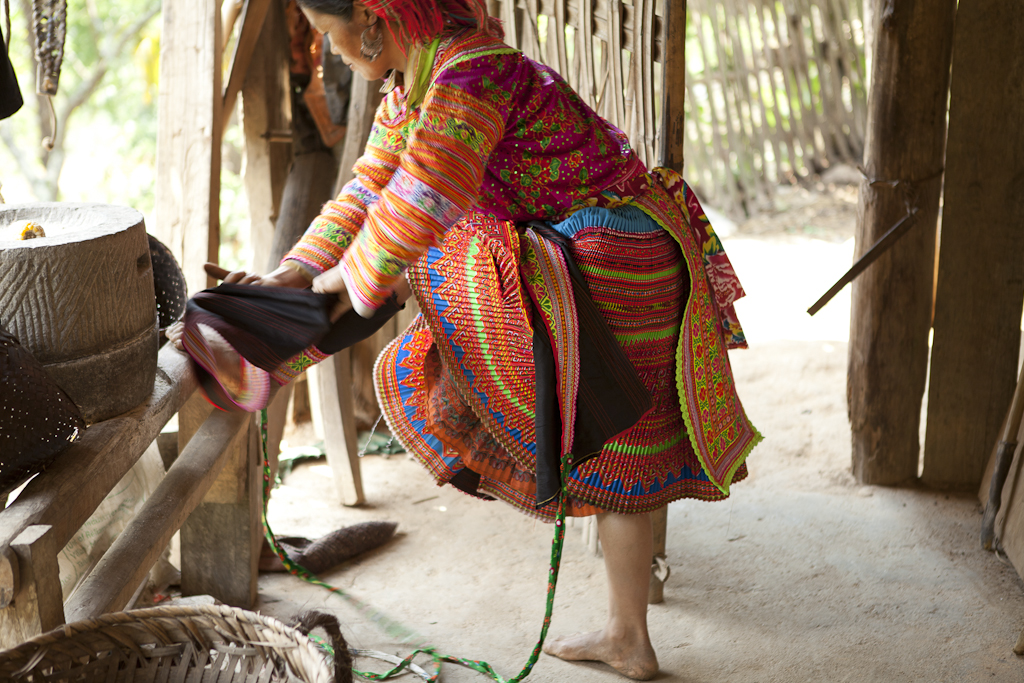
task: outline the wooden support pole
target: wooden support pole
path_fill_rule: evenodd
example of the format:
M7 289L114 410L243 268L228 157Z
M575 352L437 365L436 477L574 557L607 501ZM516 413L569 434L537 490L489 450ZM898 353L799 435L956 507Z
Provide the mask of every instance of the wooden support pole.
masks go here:
M202 502L189 516L181 528L181 586L183 595L211 595L223 603L247 609L255 605L257 598L258 565L262 542L261 503L262 499L259 432L254 417L249 417L248 423L225 456L226 463Z
M33 637L51 630L64 623L64 614L57 559L58 548L52 527L45 525L35 525L27 528L14 539L11 545L18 575L17 587L13 602L0 612L0 649L12 648Z
M1024 293L1024 12L1020 3L978 0L958 5L954 42L942 227L937 283L923 479L929 486L970 490L978 485L1014 391L1020 345L1020 325Z
M686 32L686 0L675 3L670 2L665 4L664 72L662 90L662 116L660 164L682 174L684 164L685 116L686 82L685 48ZM653 554L648 596L649 605L663 602L664 581L667 576L668 567L666 559L667 518L668 509L666 505L651 514L653 538Z
M323 425L327 458L332 470L340 499L344 505L355 506L365 502L361 479L354 409L354 401L350 350L346 349L312 369L309 373L314 419ZM334 192L339 193L341 189L353 176L353 166L364 150L372 126L377 104L381 97L376 87L355 73L352 80L347 130Z
M873 0L877 20L864 163L866 179L861 183L856 248L858 257L909 211L917 210L911 230L853 283L848 379L848 407L852 433L854 475L863 484L897 484L917 477L920 413L927 368L937 214L942 177L949 71L956 0L935 0L925 5Z
M666 505L651 513L651 517L653 533L653 556L648 596L648 604L658 604L664 601L664 582L667 578L668 565L666 556L667 518L668 506Z
M236 445L250 436L247 427L253 419L249 414L218 411L205 422L176 460L141 510L117 538L88 577L67 602L66 611L69 621L76 621L123 609L166 547L173 535L202 501L234 454ZM221 556L207 557L205 561L215 564L223 562Z
M282 2L271 2L242 86L242 121L246 150L244 178L250 213L250 240L253 250L253 260L250 266L254 272L269 272L277 266L280 256L274 258L272 252L282 199L292 160L292 144L271 138L290 130L291 124L286 22Z
M170 248L183 270L190 294L214 284L203 269L204 262L218 262L222 115L223 110L220 1L203 0L166 0L163 9L158 106L158 119L155 235Z
M684 159L683 155L685 135L686 64L685 59L686 19L687 8L685 0L677 2L667 2L665 6L665 18L664 61L662 93L662 114L660 165L673 169L679 173L683 173Z
M350 349L345 349L310 370L310 382L317 382L319 389L320 406L323 416L326 456L331 467L336 488L343 504L349 506L359 505L365 502L361 478L353 400Z

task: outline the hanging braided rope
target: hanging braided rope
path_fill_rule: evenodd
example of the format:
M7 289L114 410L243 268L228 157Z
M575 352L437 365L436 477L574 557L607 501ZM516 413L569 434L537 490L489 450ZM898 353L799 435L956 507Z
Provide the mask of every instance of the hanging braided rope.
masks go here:
M260 411L260 428L264 483L262 520L268 543L281 560L287 571L309 583L322 587L346 601L359 612L375 623L388 635L406 643L413 643L416 649L385 673L366 672L353 669L355 674L367 680L378 681L389 679L408 669L421 676L430 683L434 683L439 679L442 663L458 664L482 673L498 683L518 683L527 677L538 660L550 625L565 531L565 495L560 499L551 551L545 614L539 639L522 670L511 679L505 679L486 662L443 654L427 643L423 636L339 588L327 583L290 559L278 543L267 521L267 509L272 483L269 463L267 457L267 410ZM428 677L412 661L420 654L429 655L434 666L434 673ZM394 658L360 649L353 654L379 658L394 663ZM331 648L319 639L313 638L321 647L331 653ZM562 468L563 480L567 464L567 457L563 455Z
M67 5L66 0L33 0L33 22L35 27L37 72L36 76L37 94L45 97L49 108L51 126L50 134L41 142L46 149L52 150L56 142L57 126L56 115L52 99L57 92L64 51L66 32L66 15Z

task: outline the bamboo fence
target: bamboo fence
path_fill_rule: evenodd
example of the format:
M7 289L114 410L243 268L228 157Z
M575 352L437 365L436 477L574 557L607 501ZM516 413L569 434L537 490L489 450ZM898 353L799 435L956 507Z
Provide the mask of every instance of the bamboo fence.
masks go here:
M866 115L863 0L687 0L686 79L686 177L707 202L740 216L770 206L776 185L803 181L839 162L857 165L861 161ZM664 2L674 0L489 0L490 12L505 21L507 43L557 70L596 112L623 129L648 168L659 162Z

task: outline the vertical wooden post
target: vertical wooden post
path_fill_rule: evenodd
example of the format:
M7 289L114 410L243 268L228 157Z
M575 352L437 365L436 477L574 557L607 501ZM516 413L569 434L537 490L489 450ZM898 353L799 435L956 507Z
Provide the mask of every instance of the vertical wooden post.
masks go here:
M854 475L860 482L870 484L897 484L917 477L920 413L927 368L937 214L942 177L949 71L956 0L936 0L927 4L894 3L887 0L873 0L876 27L864 162L866 178L861 184L856 250L859 257L909 211L917 209L910 231L853 283L848 376L848 408L852 431Z
M660 157L662 165L682 173L684 165L685 115L685 78L686 0L675 3L669 2L665 4L663 54L662 116ZM648 601L651 605L663 602L663 581L659 574L658 556L664 559L666 551L667 523L667 505L651 513L654 542Z
M202 502L189 516L181 528L181 588L184 595L208 594L227 604L248 609L255 604L257 597L258 564L262 543L261 505L262 499L259 432L255 419L251 417L247 430L234 444L230 458Z
M212 285L203 270L204 261L218 261L219 239L219 208L222 118L222 83L220 2L201 0L168 0L164 3L160 63L160 87L158 101L158 124L155 235L170 248L182 267L190 294Z
M51 630L64 623L63 601L58 569L55 535L50 525L35 525L27 528L11 542L13 552L8 558L17 574L14 598L9 606L0 611L0 649L12 648L33 637Z
M269 272L281 257L272 260L271 249L292 156L292 146L283 135L290 130L290 94L287 51L288 41L283 4L271 2L242 86L242 120L246 149L246 161L244 178L250 213L250 239L253 249L253 261L250 265L254 272Z
M666 550L668 505L651 512L651 516L653 536L653 557L649 587L648 598L648 604L658 604L664 601L664 581L668 575L660 575L662 562L667 568Z
M323 423L326 455L332 470L337 490L344 505L355 506L365 502L361 479L354 408L351 351L347 349L326 360L310 372L310 382L317 384L318 391L312 392L314 420ZM377 105L381 98L377 87L354 73L352 81L347 129L335 186L335 194L339 193L345 184L353 178L353 166L364 150L373 122Z
M1024 292L1024 15L1020 3L978 0L960 4L956 14L943 208L923 478L929 486L966 489L977 487L1014 392L1020 343L1020 324Z
M344 505L355 506L365 502L361 479L353 400L350 349L345 349L329 359L309 370L310 381L318 383L319 406L323 416L325 450L339 496Z
M662 121L660 147L660 164L682 174L684 165L685 115L686 83L685 47L687 6L684 0L677 2L667 2L665 6L663 50Z

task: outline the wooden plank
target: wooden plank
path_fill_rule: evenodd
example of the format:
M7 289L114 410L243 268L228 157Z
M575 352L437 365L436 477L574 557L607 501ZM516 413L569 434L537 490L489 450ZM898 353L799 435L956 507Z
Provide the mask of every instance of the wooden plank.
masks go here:
M239 94L247 77L256 47L259 42L267 15L271 5L271 0L246 0L241 19L241 25L229 69L229 76L223 92L221 129L225 128L232 113Z
M31 481L11 506L0 512L0 550L10 546L16 536L32 525L51 525L55 546L62 549L113 488L135 463L164 426L196 388L196 381L185 355L168 346L160 351L154 392L143 404L116 418L90 426L78 441L60 455L56 462Z
M999 544L1019 574L1024 576L1024 479L1021 475L1024 462L1024 424L1017 436L1018 443L1002 494L1001 506L996 518L995 529ZM987 489L984 494L987 500Z
M225 457L227 462L211 486L201 504L190 514L181 527L181 586L183 595L210 595L223 603L247 609L255 605L257 598L258 563L262 544L261 504L262 500L260 439L256 421L253 416Z
M57 558L60 548L56 543L52 527L45 525L34 525L25 529L12 541L11 546L17 562L19 577L18 588L12 604L0 611L0 649L12 648L31 638L54 629L64 623L64 614Z
M205 261L218 262L222 108L221 21L219 3L206 0L166 0L163 9L158 106L157 169L154 235L170 248L183 270L189 291L193 293L212 285L203 268Z
M320 409L324 418L323 424L327 459L332 471L336 489L343 504L349 506L359 505L365 502L358 456L358 444L354 414L350 349L345 349L310 370L310 381L317 381L319 387Z
M1024 18L1018 4L982 0L959 5L955 30L942 222L923 479L930 486L961 489L977 486L1015 387L1020 338L1020 325L1024 288L1024 93Z
M287 46L287 35L283 5L272 2L258 40L258 49L253 56L242 87L242 121L246 150L244 178L250 214L250 243L254 252L250 268L255 272L269 272L276 268L282 254L272 254L275 230L281 211L281 203L292 159L292 144L271 139L272 131L290 131L290 95Z
M141 510L118 537L68 602L65 609L68 621L76 621L123 609L187 517L202 501L231 457L232 450L239 440L248 436L247 426L253 417L246 413L217 411L206 421L179 456Z
M941 184L955 0L936 3L933 12L916 12L913 7L875 0L878 21L864 169L866 178L861 185L855 256L860 256L911 209L917 209L914 227L853 283L848 384L848 396L853 448L853 474L864 484L896 484L915 479L918 473L920 412L927 368L937 214Z

